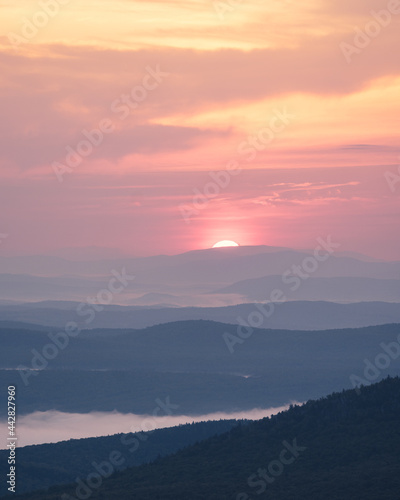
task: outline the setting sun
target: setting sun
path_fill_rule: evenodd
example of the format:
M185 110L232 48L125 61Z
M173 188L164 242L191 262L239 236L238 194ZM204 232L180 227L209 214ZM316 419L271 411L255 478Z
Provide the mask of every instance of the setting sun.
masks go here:
M239 246L239 244L233 241L229 240L223 240L214 244L212 248L229 247L234 247Z

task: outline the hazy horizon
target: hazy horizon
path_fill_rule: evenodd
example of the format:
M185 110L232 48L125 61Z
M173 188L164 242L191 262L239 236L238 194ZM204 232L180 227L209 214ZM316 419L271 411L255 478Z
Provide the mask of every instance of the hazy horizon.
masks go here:
M127 253L116 247L96 246L84 246L80 247L70 246L62 247L40 253L34 253L26 249L14 252L8 252L5 247L0 257L56 257L73 261L85 260L90 261L125 259L131 259L151 257L170 256L176 256L188 253L208 250L219 251L221 250L212 246L181 251L144 254ZM312 252L312 248L308 247L293 247L277 245L269 245L264 243L256 245L244 245L240 244L235 248L250 249L259 249L261 254L263 249L270 251L292 250L296 252L302 252L307 253ZM395 261L400 260L400 257L396 259L375 256L366 252L356 251L341 249L337 254L352 257L362 257L374 260L389 261Z

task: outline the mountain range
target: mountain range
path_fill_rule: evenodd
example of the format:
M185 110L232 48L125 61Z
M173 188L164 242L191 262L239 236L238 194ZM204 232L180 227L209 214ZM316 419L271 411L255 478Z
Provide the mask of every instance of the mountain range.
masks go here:
M275 307L272 314L264 318L263 327L275 329L313 330L344 328L355 328L390 323L400 323L400 308L398 302L357 302L345 304L326 301L299 301L285 301ZM102 305L102 312L93 317L90 328L140 329L165 323L188 320L208 320L222 323L237 324L240 318L246 319L255 311L259 310L256 303L246 303L233 306L217 307L175 307ZM31 303L0 305L0 326L6 321L9 328L16 327L35 330L44 326L62 329L71 320L82 320L76 315L79 302L65 301L46 301Z
M318 259L314 256L315 251L261 247L240 247L207 249L189 252L180 255L133 258L126 257L104 260L77 261L45 256L0 257L0 299L17 301L70 300L80 301L106 287L112 273L125 271L132 279L123 291L113 297L113 304L133 305L204 306L220 306L237 304L251 300L268 300L273 289L278 287L289 296L287 300L312 300L361 301L365 300L399 302L397 281L400 277L400 262L385 262L352 255L337 253L328 244L331 238L320 239ZM260 280L254 282L250 291L245 280Z
M351 329L312 331L272 330L242 327L206 321L184 321L149 327L141 330L100 329L83 331L61 350L50 339L65 340L66 335L59 331L6 329L0 330L0 340L5 349L0 352L0 384L5 389L10 380L18 381L20 398L19 415L37 411L55 410L67 412L113 411L142 414L153 409L155 398L170 398L179 409L176 414L197 415L219 411L231 412L286 405L293 401L302 401L344 388L354 387L355 381L376 381L385 376L400 374L396 356L400 350L398 324ZM48 352L57 354L51 359L46 358Z

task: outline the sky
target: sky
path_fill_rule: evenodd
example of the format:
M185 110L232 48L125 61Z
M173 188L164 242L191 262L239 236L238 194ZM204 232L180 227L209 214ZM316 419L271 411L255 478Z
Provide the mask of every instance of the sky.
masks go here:
M233 240L242 245L266 245L311 248L318 237L330 235L341 244L341 250L355 251L383 259L400 260L399 216L400 170L399 118L400 64L397 50L400 34L400 1L396 0L232 0L226 1L133 0L0 0L0 254L51 254L61 248L94 246L115 248L129 255L173 254L208 247L220 240Z

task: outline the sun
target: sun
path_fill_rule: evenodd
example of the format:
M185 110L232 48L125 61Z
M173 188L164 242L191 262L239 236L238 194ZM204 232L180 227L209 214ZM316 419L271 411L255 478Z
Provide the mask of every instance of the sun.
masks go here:
M235 247L239 246L239 244L233 241L229 240L223 240L216 243L212 246L212 248L229 247Z

